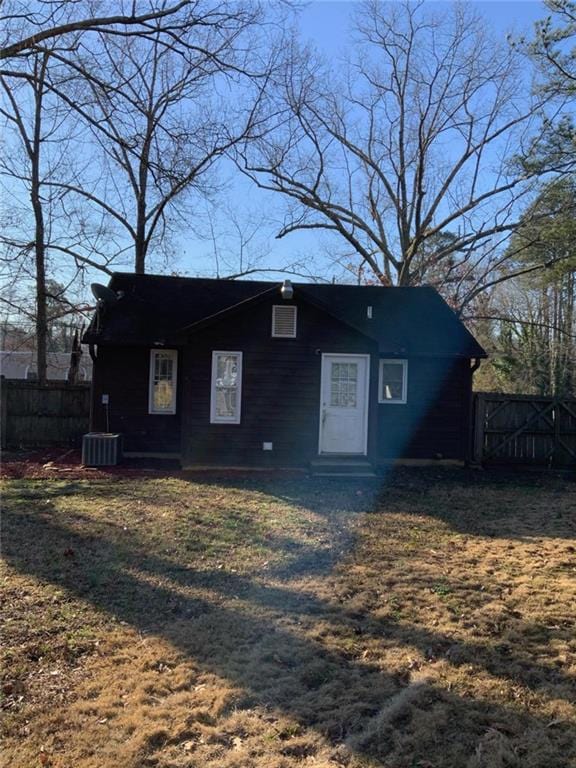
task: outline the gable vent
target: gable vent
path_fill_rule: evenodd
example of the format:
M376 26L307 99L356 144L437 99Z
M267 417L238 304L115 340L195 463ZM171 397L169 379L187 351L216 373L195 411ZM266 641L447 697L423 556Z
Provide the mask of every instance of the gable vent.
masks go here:
M272 336L280 338L296 338L297 307L292 305L274 305L272 316Z

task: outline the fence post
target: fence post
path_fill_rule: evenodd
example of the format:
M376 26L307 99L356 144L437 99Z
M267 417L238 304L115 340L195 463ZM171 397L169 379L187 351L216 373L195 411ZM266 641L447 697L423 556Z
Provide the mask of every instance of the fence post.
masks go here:
M484 442L484 425L486 410L486 402L483 393L476 393L474 407L474 433L473 454L472 458L475 465L482 465Z
M8 440L7 437L7 389L5 375L0 375L0 445L1 449L6 449Z
M561 431L560 427L561 409L559 400L556 401L552 409L552 417L554 425L553 450L550 460L550 469L556 464L558 455L561 447Z

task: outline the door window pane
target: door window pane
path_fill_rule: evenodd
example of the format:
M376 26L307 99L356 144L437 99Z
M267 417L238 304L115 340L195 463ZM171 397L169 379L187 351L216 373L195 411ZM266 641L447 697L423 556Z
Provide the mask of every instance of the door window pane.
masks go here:
M357 393L358 363L332 363L331 370L331 376L330 407L354 408L357 406Z

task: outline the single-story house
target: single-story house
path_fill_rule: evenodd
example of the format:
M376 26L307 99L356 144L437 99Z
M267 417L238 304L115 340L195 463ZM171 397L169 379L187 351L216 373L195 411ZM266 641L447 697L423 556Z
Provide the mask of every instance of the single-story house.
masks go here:
M487 354L436 291L428 287L393 287L203 279L117 273L110 279L108 295L113 299L101 301L84 338L94 362L91 430L122 432L125 454L177 456L184 467L205 466L303 467L332 462L377 466L394 461L448 460L465 463L469 455L473 371Z

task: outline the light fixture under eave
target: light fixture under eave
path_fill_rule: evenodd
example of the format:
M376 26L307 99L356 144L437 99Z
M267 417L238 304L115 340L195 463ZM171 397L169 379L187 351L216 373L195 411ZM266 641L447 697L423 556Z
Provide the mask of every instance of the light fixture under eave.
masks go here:
M280 291L282 299L287 300L291 300L294 295L294 291L293 286L290 280L284 280Z

